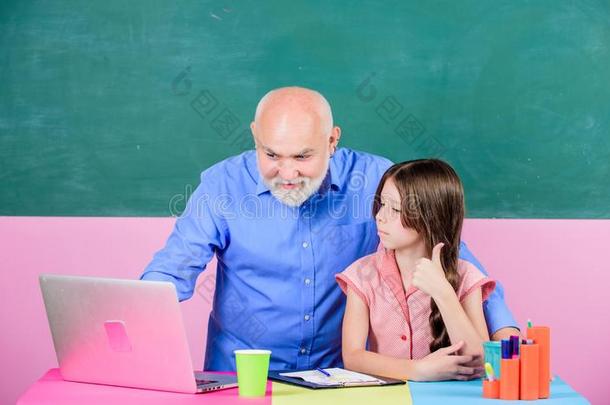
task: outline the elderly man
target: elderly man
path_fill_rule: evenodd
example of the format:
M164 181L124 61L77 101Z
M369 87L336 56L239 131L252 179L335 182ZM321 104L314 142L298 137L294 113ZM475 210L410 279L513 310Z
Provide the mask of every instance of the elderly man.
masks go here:
M201 173L201 183L192 195L182 216L178 219L165 247L157 253L143 274L141 279L169 281L175 283L180 301L192 297L197 277L215 254L218 260L215 296L209 321L205 370L234 370L233 350L241 348L264 348L272 350L270 369L301 369L341 365L341 324L345 300L333 277L358 258L374 252L379 242L371 212L371 204L379 179L392 162L378 156L337 147L341 134L340 128L333 125L331 108L325 98L317 92L299 87L290 87L272 90L259 101L251 128L256 148L218 163ZM490 334L496 338L519 333L513 327L516 323L504 302L502 290L500 286L484 306ZM468 367L456 367L455 377L474 373L466 360L455 360ZM460 256L484 270L463 244ZM449 355L448 351L431 355Z

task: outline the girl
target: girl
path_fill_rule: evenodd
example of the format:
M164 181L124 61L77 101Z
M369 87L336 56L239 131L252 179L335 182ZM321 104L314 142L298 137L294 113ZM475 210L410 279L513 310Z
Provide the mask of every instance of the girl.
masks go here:
M426 159L395 164L384 174L376 191L373 210L381 243L376 253L359 259L335 277L348 299L343 321L342 352L345 367L356 371L406 380L425 381L452 379L464 380L478 377L480 373L482 342L489 338L481 304L495 288L495 282L486 277L473 265L458 258L460 238L464 214L464 199L461 181L453 169L442 160Z

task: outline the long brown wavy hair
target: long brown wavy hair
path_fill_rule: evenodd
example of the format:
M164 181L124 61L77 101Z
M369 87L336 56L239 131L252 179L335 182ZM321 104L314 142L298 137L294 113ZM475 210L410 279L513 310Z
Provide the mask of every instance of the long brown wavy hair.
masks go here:
M457 174L451 166L442 160L434 159L418 159L395 164L385 172L377 188L373 205L373 216L375 217L380 209L380 198L383 187L387 180L392 179L401 197L401 221L404 227L415 229L424 239L429 259L434 246L439 243L444 243L441 253L441 260L446 278L456 292L459 285L460 278L457 271L460 239L465 209L463 186ZM440 312L435 302L431 299L431 313L429 319L433 340L430 344L430 352L450 345L450 340Z

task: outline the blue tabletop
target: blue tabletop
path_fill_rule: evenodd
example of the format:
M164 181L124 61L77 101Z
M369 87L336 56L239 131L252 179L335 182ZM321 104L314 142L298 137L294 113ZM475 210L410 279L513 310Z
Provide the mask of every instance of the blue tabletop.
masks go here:
M557 376L556 376L551 384L551 396L549 399L534 401L516 401L496 400L486 399L482 397L482 380L476 380L464 382L460 381L432 382L409 382L409 386L412 398L414 404L439 404L446 405L450 403L479 404L518 404L522 405L534 402L547 404L590 404L590 402Z

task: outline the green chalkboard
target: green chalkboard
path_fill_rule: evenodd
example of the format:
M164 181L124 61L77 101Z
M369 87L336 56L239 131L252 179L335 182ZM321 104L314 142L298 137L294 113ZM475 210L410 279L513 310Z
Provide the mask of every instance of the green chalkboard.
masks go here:
M610 2L589 0L365 2L207 1L20 1L0 2L0 215L170 216L170 207L196 187L200 172L213 163L252 147L247 128L259 98L272 87L299 84L321 90L333 105L336 123L343 128L342 145L379 154L396 161L433 155L443 157L455 166L465 182L469 217L610 218Z

